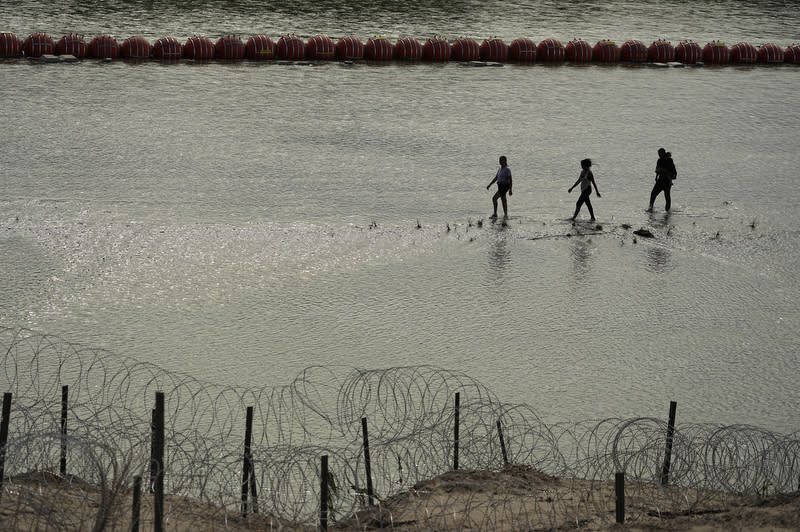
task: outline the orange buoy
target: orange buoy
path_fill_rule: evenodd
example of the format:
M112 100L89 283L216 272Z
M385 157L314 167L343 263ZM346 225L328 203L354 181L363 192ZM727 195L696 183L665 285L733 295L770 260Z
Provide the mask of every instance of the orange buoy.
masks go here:
M656 40L648 48L648 60L652 62L665 63L674 61L675 55L675 50L669 41L662 40Z
M343 60L359 60L364 58L365 50L364 44L358 37L352 36L346 36L339 39L336 44L336 58Z
M465 37L460 37L454 41L452 45L452 50L451 59L458 61L477 61L480 57L480 45L473 39Z
M758 61L761 63L767 63L771 64L784 62L784 51L777 44L769 43L761 46L758 50Z
M559 40L552 38L547 38L540 42L537 47L537 61L550 63L563 62L566 56L566 48Z
M603 63L615 63L619 61L620 57L620 49L616 44L616 42L607 40L602 40L595 44L593 51L593 61Z
M120 54L122 58L142 59L151 57L152 51L152 45L143 36L131 36L123 41L120 47Z
M512 41L508 48L508 60L525 64L532 64L536 62L537 50L536 43L532 40L528 38L517 38Z
M578 39L574 39L565 45L565 55L567 60L571 62L584 63L592 62L593 56L593 48L588 42Z
M114 37L110 35L105 34L93 37L89 44L88 57L104 59L114 59L119 57L120 53L120 48L118 43Z
M267 36L262 34L258 34L250 37L246 43L245 48L245 56L250 59L255 60L266 60L275 59L277 56L277 44L272 39Z
M215 48L213 43L208 37L202 36L194 36L189 38L184 45L184 57L188 59L201 60L208 60L213 59L215 52Z
M0 57L16 57L22 54L22 42L16 34L8 32L2 32L0 35Z
M485 61L500 62L504 62L508 60L509 47L501 38L488 38L483 41L480 46L480 58Z
M697 43L690 41L684 41L675 46L675 61L690 65L695 64L701 59L702 51Z
M702 52L702 59L703 63L713 65L726 65L729 61L729 50L723 41L713 41L706 44Z
M241 39L234 35L227 35L218 39L214 47L214 54L217 59L226 60L239 60L245 58L245 46Z
M648 58L648 51L643 42L634 39L625 41L621 46L620 54L621 60L632 62L645 62Z
M730 62L737 64L753 64L757 62L758 58L758 51L752 44L745 42L741 42L734 45L730 48Z
M88 45L82 35L74 34L68 34L61 37L56 43L56 54L61 55L71 55L79 59L82 59L86 57L88 53Z
M26 38L23 42L22 48L25 56L32 57L40 57L46 54L53 54L55 50L55 45L51 37L44 33L33 33Z
M305 58L306 53L305 42L301 39L293 34L281 36L277 43L277 51L279 59L296 60Z
M791 64L800 64L800 44L792 44L785 49L784 54L784 62Z
M387 61L393 57L394 47L392 43L385 37L371 37L365 45L365 58L372 60Z
M417 39L410 37L399 38L394 47L394 58L401 60L418 60L422 58L422 45Z
M184 54L183 45L175 37L161 37L154 43L152 53L154 58L159 60L176 61L182 58Z
M316 60L331 60L335 58L335 45L331 38L326 35L316 35L309 39L306 44L306 53L308 58Z
M450 60L452 53L452 46L444 37L431 37L423 45L423 56L424 60L442 62Z

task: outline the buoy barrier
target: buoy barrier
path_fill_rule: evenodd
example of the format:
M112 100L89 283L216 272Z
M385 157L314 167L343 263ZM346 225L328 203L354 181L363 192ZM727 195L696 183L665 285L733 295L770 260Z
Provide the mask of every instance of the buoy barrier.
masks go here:
M422 57L422 45L418 40L412 37L405 37L398 39L394 46L394 58L400 60L420 60Z
M444 37L434 37L427 40L423 45L423 59L430 61L439 62L450 61L452 54L452 46Z
M757 62L758 58L758 52L752 44L744 42L740 42L730 47L730 62L737 64L753 64Z
M635 62L646 62L648 58L648 51L644 43L638 40L628 40L623 43L620 48L620 57L622 61Z
M648 48L648 59L650 62L663 63L668 63L675 60L675 49L670 42L662 40L655 40Z
M47 54L54 54L55 50L55 44L49 35L42 33L35 33L30 35L23 41L23 45L22 47L24 55L31 57L40 57Z
M153 46L152 52L155 59L169 61L175 61L183 58L184 54L184 48L182 43L173 37L162 37L157 40Z
M519 63L528 64L532 64L536 62L537 50L536 44L533 40L526 38L517 38L512 41L508 48L508 60Z
M356 36L345 36L335 42L327 35L314 35L306 41L293 34L288 34L275 41L263 34L251 36L246 42L236 35L225 35L214 43L207 37L200 35L189 38L184 44L172 37L161 37L152 46L144 36L131 36L119 44L111 34L97 35L87 44L84 36L74 33L66 34L56 42L46 33L32 33L23 40L11 32L0 32L0 58L28 57L37 58L54 54L83 58L115 59L120 57L139 59L153 58L164 61L191 60L264 60L283 59L292 61L305 59L350 61L365 59L379 61L400 60L453 61L470 62L485 61L498 63L513 62L524 64L569 62L578 63L598 63L637 62L722 65L733 64L800 64L800 44L792 44L784 49L772 42L757 47L747 42L739 42L729 48L723 41L711 41L703 47L689 39L674 45L660 38L647 47L642 41L631 39L618 46L615 41L603 39L594 45L580 39L573 39L565 45L553 38L544 39L538 45L529 38L516 38L508 45L499 37L486 38L480 45L475 39L461 36L451 43L440 35L428 39L423 43L412 37L402 37L394 43L384 36L371 37L365 44Z
M493 37L483 41L480 46L480 59L484 61L497 62L506 62L508 58L509 46L500 38Z
M363 59L365 54L365 47L363 42L359 38L352 36L346 36L339 39L336 44L336 52L337 58L346 61L350 61Z
M208 37L202 36L193 36L184 43L184 57L188 59L201 60L209 60L215 57L215 48L213 43Z
M780 63L784 62L784 51L777 44L769 43L761 46L758 50L758 61L761 63Z
M593 47L593 59L595 62L606 63L617 63L620 59L620 50L615 41L601 40Z
M105 34L94 37L90 42L88 49L88 57L103 59L117 59L120 55L120 48L118 43L114 37L110 35Z
M293 34L287 34L278 39L277 44L277 53L279 59L290 60L295 60L304 59L306 54L306 46L304 41L300 38Z
M16 57L22 55L22 42L16 34L8 32L2 32L0 35L0 57Z
M578 39L574 39L565 45L565 56L567 61L579 63L590 63L593 59L593 47L588 42Z
M152 46L143 36L133 36L124 40L120 47L120 56L124 58L141 59L150 58L152 55Z
M477 61L480 57L480 46L475 39L464 37L460 37L453 42L451 58L456 61Z
M55 51L56 55L71 55L78 59L84 59L88 53L88 44L82 35L74 34L68 34L63 36L56 42Z
M269 60L277 58L277 44L269 37L263 34L259 34L250 37L246 43L245 48L245 57L252 60Z
M214 54L215 58L223 60L239 60L245 58L245 45L239 37L232 35L226 35L217 40L214 46Z
M537 47L537 61L548 63L558 63L564 61L566 57L566 48L559 40L552 38L547 38L540 42Z
M675 48L675 61L688 65L692 65L698 63L701 59L702 51L699 45L692 41L681 41Z
M307 58L315 60L332 60L336 58L335 44L331 38L326 35L317 35L312 37L307 41L306 46Z
M706 44L702 51L702 60L705 64L714 65L727 65L729 62L729 50L725 43L720 41L713 41Z
M380 36L376 36L369 39L365 45L365 51L364 55L366 59L380 61L387 61L392 59L394 50L394 46L389 39Z

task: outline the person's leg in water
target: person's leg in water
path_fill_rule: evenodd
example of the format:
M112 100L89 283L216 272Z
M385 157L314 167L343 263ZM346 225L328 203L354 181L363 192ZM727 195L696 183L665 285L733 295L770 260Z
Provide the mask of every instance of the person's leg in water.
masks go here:
M492 218L496 218L497 216L498 203L498 199L501 195L499 191L499 190L493 195L492 199L493 203L493 211Z
M665 211L670 211L671 205L671 185L668 185L664 187L665 206Z
M662 184L657 181L654 186L651 192L649 206L647 210L648 212L652 212L656 198L663 189Z
M582 193L579 197L576 203L576 206L575 211L571 219L571 220L575 220L583 204L588 202L588 195Z
M504 213L504 217L507 218L508 216L507 197L505 193L500 197Z
M588 194L585 200L585 203L589 211L590 215L590 219L591 221L595 221L596 219L594 215L593 208L590 199L589 195Z

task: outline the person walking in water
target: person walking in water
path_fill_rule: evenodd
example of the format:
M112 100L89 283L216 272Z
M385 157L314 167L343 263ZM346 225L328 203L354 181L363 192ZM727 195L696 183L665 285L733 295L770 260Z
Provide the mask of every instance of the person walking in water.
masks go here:
M491 218L497 218L498 203L498 199L501 200L505 218L508 218L508 211L506 194L513 195L512 190L512 177L510 169L508 168L506 156L500 156L499 159L500 168L493 179L487 186L487 191L496 181L497 185L497 192L492 196L493 206L493 213Z
M647 212L652 212L656 198L662 192L664 193L665 203L665 210L669 211L671 207L671 188L673 180L677 177L677 172L670 153L663 148L658 149L659 158L655 170L656 175L655 179L655 183L651 192L649 205Z
M581 161L581 166L582 170L576 182L568 190L569 194L579 183L581 187L581 193L576 203L576 208L571 220L575 220L583 204L585 203L590 213L591 221L595 221L593 209L590 198L593 185L598 198L601 197L591 170L591 160L587 158Z

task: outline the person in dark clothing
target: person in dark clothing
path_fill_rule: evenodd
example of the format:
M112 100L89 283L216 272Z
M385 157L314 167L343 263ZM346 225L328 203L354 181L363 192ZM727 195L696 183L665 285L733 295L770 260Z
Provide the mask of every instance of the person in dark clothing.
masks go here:
M672 182L676 179L677 173L675 166L670 153L663 148L658 149L659 158L655 170L656 175L654 187L651 192L649 206L647 211L652 212L655 200L662 191L665 199L665 210L669 211L671 207L671 192Z
M581 161L582 170L577 181L567 191L571 193L572 189L580 184L581 188L581 194L577 201L575 210L571 220L575 220L584 202L589 210L591 222L595 220L593 209L590 199L591 191L593 185L599 199L601 196L597 188L591 168L591 160L587 158Z

